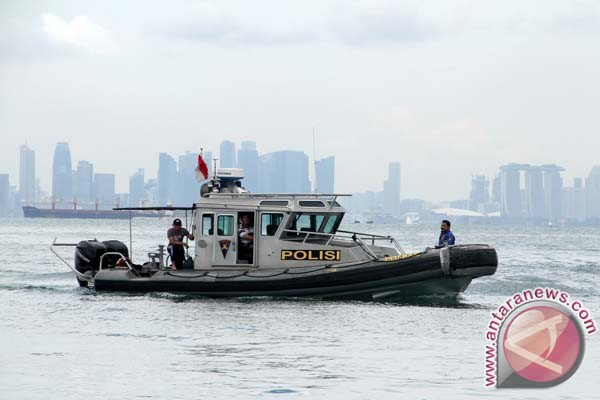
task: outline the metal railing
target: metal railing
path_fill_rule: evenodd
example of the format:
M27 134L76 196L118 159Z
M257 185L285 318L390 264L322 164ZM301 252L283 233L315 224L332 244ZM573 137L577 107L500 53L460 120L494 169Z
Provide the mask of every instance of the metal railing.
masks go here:
M340 230L336 231L338 232L350 234L357 237L364 237L371 241L371 245L375 245L376 241L386 241L393 245L402 255L406 253L394 237L390 236L379 235L368 233Z
M378 258L369 245L362 239L366 237L371 241L371 245L375 246L376 242L381 241L385 241L392 245L401 254L405 254L405 252L396 240L396 239L390 236L377 235L373 234L339 230L334 234L318 232L286 229L283 229L281 239L284 240L306 243L317 243L326 246L330 246L333 240L348 243L353 243L360 247L368 256L374 259ZM339 235L338 233L347 234L345 235Z
M79 272L76 268L67 261L56 251L55 247L76 247L78 243L58 243L56 237L50 247L51 252L69 268L80 280L89 282L93 282L94 276ZM100 258L99 262L98 271L102 270L103 260L106 255L117 255L121 257L117 262L123 259L128 269L135 275L139 275L137 271L133 267L127 258L120 252L105 252Z
M83 281L89 282L93 282L94 278L93 276L81 273L73 266L66 261L55 249L55 247L76 247L78 244L68 243L57 243L56 237L50 247L51 252L69 268L75 274L77 278Z
M106 252L101 255L99 262L99 266L98 271L102 270L103 262L105 256L110 255L117 255L121 257L117 262L117 263L122 260L123 260L130 271L135 272L132 266L129 262L126 256L125 256L120 252ZM119 266L115 264L114 267L115 267Z

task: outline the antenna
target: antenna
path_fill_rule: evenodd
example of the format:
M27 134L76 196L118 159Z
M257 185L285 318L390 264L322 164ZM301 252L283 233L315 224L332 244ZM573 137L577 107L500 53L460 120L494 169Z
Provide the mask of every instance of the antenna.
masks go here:
M220 159L216 158L213 158L213 180L216 180L217 161Z
M317 188L317 174L316 169L317 165L316 152L316 135L315 131L316 129L317 128L313 127L313 173L314 185L313 192L315 192L316 194Z

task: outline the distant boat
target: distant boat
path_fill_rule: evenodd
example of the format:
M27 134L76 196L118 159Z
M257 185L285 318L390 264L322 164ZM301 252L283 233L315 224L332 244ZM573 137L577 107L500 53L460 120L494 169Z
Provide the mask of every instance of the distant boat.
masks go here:
M367 222L366 220L366 224L373 224L373 221L372 220L368 220Z
M23 206L23 213L25 218L51 218L74 219L129 219L129 213L115 210L78 209L43 209L31 206ZM164 213L160 212L148 212L136 211L131 214L132 217L158 218L164 216Z
M354 222L355 224L359 224L362 223L358 220L355 220Z
M409 225L418 224L421 222L419 213L414 212L410 212L405 215L405 224Z

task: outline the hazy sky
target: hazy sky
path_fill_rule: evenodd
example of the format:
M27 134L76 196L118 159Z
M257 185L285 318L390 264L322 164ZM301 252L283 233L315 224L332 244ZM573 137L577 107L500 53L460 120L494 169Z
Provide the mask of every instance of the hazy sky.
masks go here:
M317 129L317 157L336 155L336 191L380 190L389 160L402 162L402 196L450 200L467 196L472 173L494 174L498 166L506 162L558 163L566 168L565 178L587 175L592 165L600 162L600 7L596 1L307 1L46 1L2 0L0 6L0 172L10 172L13 185L18 181L18 145L27 142L36 152L38 173L46 190L50 187L52 151L57 140L70 142L73 160L91 160L97 172L116 172L118 191L126 191L129 174L144 166L147 176L155 177L159 150L176 155L203 147L217 152L221 140L255 140L261 153L287 148L302 149L312 156L312 128Z

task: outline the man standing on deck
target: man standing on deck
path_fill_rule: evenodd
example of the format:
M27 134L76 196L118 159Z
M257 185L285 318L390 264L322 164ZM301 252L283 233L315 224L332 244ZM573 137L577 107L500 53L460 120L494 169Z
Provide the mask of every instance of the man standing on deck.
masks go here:
M186 236L189 240L194 240L194 235L190 233L187 229L182 227L182 221L177 217L173 222L172 228L169 229L167 233L169 244L167 248L171 259L171 268L174 269L181 268L185 260L185 248L189 247L187 243L183 242L183 240Z
M455 243L455 237L451 230L450 231L451 222L448 220L443 220L441 224L441 230L438 242L438 246L443 246L454 245Z

